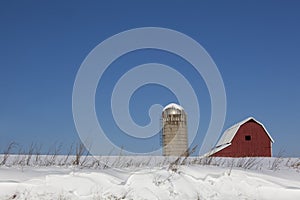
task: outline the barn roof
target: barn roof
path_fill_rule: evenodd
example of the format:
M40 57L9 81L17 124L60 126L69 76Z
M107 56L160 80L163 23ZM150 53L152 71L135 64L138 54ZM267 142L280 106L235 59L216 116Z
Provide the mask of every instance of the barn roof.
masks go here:
M231 145L231 143L226 144L217 146L207 153L202 156L206 157L210 156L218 152L227 147Z
M219 141L216 146L218 146L226 144L231 143L232 140L236 134L240 127L242 125L251 120L252 120L259 124L263 127L266 132L268 136L272 142L273 143L274 141L271 136L268 132L267 130L262 123L257 120L253 117L250 117L234 125L225 131Z
M241 125L242 125L251 120L255 121L257 123L262 126L265 131L273 144L274 142L274 141L270 134L269 134L267 130L262 123L257 120L253 117L249 117L244 120L236 124L229 128L225 131L216 145L214 149L213 149L205 155L208 156L209 156L220 151L225 148L231 145L231 142L239 129Z

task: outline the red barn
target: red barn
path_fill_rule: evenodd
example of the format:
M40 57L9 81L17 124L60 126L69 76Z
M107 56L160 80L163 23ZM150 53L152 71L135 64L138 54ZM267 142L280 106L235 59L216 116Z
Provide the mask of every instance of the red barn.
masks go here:
M272 144L274 141L262 123L261 123L252 117L250 117L238 123L226 130L220 139L216 146L212 151L208 153L208 156L219 157L272 157Z

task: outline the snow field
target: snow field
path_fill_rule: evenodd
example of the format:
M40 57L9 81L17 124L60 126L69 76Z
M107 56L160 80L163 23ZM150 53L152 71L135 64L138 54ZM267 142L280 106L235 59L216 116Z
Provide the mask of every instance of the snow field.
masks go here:
M216 199L273 199L300 199L300 166L297 165L299 159L280 158L280 160L275 158L235 159L220 159L208 160L197 163L191 157L187 164L178 166L176 171L170 170L169 166L163 157L152 158L150 162L148 157L109 157L111 163L116 163L116 159L133 163L128 167L113 168L109 167L104 169L75 166L38 166L6 165L0 167L0 199L30 199L34 200L39 199L92 199L135 199L139 200L144 199ZM148 163L150 167L140 164L141 162ZM291 163L290 167L287 163ZM158 165L163 162L164 164Z

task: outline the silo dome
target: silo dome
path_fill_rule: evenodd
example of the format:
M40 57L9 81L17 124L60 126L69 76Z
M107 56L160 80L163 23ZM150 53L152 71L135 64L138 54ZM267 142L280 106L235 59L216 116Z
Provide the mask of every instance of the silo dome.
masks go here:
M170 114L179 114L183 112L184 111L183 107L180 106L180 105L173 103L171 103L166 106L165 107L163 110L163 113Z

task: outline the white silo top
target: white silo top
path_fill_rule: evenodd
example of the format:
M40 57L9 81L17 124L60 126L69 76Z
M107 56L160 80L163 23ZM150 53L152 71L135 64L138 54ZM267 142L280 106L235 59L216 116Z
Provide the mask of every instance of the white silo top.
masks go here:
M180 110L184 110L183 107L180 106L180 105L173 103L172 103L168 104L168 105L164 107L163 111L164 111L171 108L174 109Z

